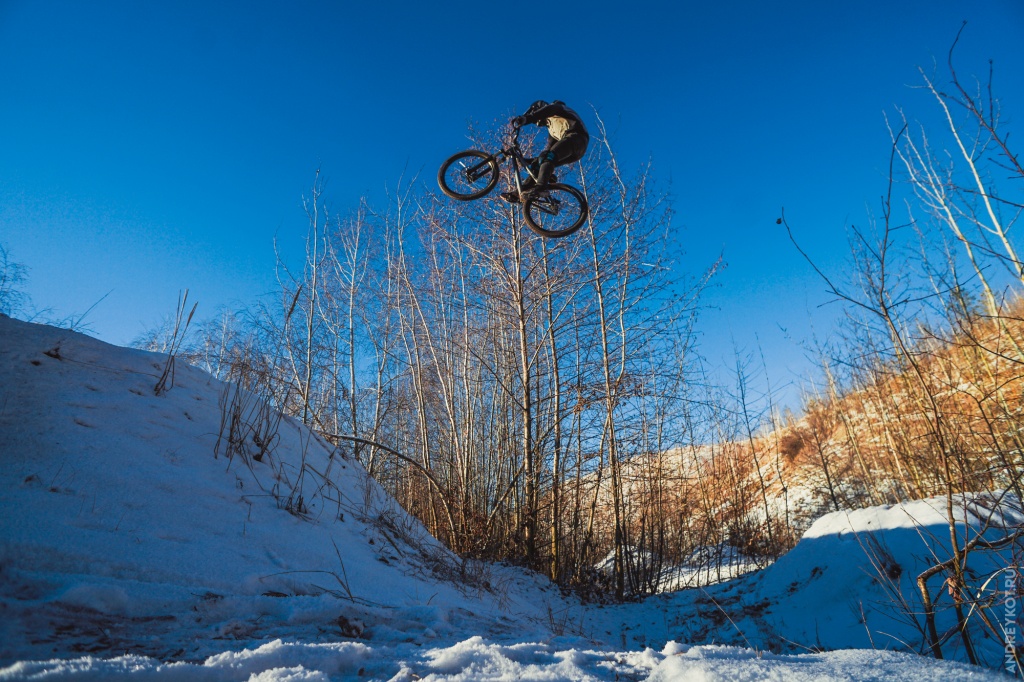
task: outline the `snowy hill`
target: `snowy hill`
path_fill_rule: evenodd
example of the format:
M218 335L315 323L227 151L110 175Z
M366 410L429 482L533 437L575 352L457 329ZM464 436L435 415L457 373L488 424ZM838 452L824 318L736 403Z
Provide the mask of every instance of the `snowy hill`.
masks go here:
M241 455L216 455L227 386L191 367L176 366L173 387L156 397L153 389L165 366L164 357L107 346L88 337L3 319L2 471L4 532L2 550L4 594L19 598L7 607L28 620L23 625L5 618L2 656L48 656L129 648L155 656L197 658L222 650L209 640L261 639L292 635L318 622L322 637L343 634L337 620L374 621L373 632L397 626L408 639L424 640L477 617L497 631L540 619L534 591L553 591L542 577L506 569L470 565L474 579L464 586L442 578L459 575L464 566L386 498L357 462L347 461L292 420L280 421L278 444L258 461ZM57 637L43 637L29 630L42 619ZM184 632L179 614L189 614L189 632ZM488 579L503 588L486 590ZM89 615L98 623L83 627Z
M706 590L682 592L615 607L587 606L562 595L545 578L516 568L462 561L442 547L383 493L362 468L293 420L276 418L254 397L179 363L166 390L154 391L168 363L164 356L113 347L84 335L0 318L0 679L105 679L129 677L164 680L505 679L1003 679L979 668L880 649L916 648L918 636L908 624L885 618L886 587L871 572L863 531L901 567L897 583L915 574L928 550L917 531L941 528L942 520L927 503L824 517L794 551L766 570ZM1001 642L987 642L986 656L998 658ZM806 654L813 649L863 649Z

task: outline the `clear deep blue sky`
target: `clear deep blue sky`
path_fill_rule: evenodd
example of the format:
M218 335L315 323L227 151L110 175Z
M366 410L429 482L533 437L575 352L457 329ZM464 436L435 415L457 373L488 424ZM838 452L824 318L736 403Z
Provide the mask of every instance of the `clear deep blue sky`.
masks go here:
M243 305L274 289L274 235L288 256L298 254L307 227L300 203L319 165L328 179L327 194L334 211L345 212L362 196L382 206L386 188L417 173L430 188L440 160L465 146L466 124L516 113L536 99L562 99L589 118L594 106L608 124L623 163L631 168L652 157L657 178L672 189L689 267L696 273L723 253L728 264L706 301L716 306L700 325L709 358L728 363L733 348L764 348L774 383L793 381L806 371L798 343L809 336L809 314L825 298L822 287L775 223L781 206L806 247L827 268L841 268L846 251L845 226L864 221L884 191L889 149L883 114L900 105L912 119L933 120L935 107L919 89L918 65L945 77L944 58L964 19L969 22L957 51L960 73L985 75L989 58L995 61L996 89L1020 138L1024 132L1024 0L673 1L521 3L364 0L360 2L58 1L0 0L0 242L31 271L28 291L35 305L62 315L81 313L109 292L86 320L99 338L124 345L173 310L179 290L189 288L204 317L222 305ZM817 312L816 333L827 334Z

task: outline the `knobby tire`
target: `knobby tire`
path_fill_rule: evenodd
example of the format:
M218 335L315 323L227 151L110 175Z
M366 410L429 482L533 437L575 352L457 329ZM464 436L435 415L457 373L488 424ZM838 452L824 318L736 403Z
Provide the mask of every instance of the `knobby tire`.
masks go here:
M547 185L531 194L526 200L523 207L525 221L528 227L539 235L547 237L562 237L572 234L582 226L588 217L588 207L585 197L576 187L557 183Z

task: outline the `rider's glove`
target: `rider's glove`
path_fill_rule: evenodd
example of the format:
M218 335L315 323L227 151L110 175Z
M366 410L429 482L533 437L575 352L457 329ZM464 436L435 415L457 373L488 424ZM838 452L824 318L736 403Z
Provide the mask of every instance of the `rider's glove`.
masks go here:
M526 118L523 116L515 116L511 121L512 125L516 127L521 127L527 124Z

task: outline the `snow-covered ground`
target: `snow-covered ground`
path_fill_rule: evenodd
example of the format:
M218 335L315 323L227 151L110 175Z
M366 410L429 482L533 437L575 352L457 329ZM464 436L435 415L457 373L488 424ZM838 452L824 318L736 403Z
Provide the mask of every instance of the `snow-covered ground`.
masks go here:
M704 590L689 590L618 606L585 605L564 595L545 578L513 567L460 561L390 500L356 461L343 457L294 420L275 421L254 398L185 365L176 366L171 389L153 393L166 364L163 356L114 347L79 334L0 318L0 679L307 680L378 679L671 680L1006 679L995 672L905 652L921 649L920 634L892 606L867 554L901 566L894 583L905 588L924 565L929 532L941 538L942 516L928 503L829 515L816 523L795 550L768 568ZM1000 667L1002 642L990 641L980 647L991 665Z

